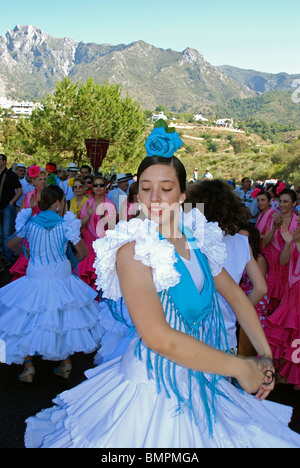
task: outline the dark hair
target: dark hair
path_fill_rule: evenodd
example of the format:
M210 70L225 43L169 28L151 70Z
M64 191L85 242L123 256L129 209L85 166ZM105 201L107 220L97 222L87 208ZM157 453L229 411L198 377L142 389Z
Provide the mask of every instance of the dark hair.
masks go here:
M266 196L269 202L270 201L271 201L272 198L270 192L262 190L260 191L262 192L258 193L257 197L261 195L266 195Z
M80 182L82 185L86 185L87 183L82 176L76 176L74 180L74 185L76 181Z
M81 169L86 168L84 169L88 169L90 174L91 174L92 170L90 166L85 164L81 166L80 169L81 172Z
M260 232L255 226L250 224L251 223L247 223L245 224L240 226L240 230L243 230L248 231L249 235L249 243L251 247L253 254L255 260L257 260L258 256L262 255L261 247Z
M134 194L135 196L138 192L138 186L137 182L133 182L130 186L129 188L128 195L128 202L133 202L134 200Z
M247 223L251 217L250 212L238 195L234 193L230 185L225 181L218 179L212 180L203 180L192 185L188 193L185 204L190 203L193 207L197 207L197 204L202 203L204 204L204 214L208 221L217 222L222 230L223 230L228 234L233 235L239 232L240 226Z
M243 230L248 231L249 235L248 240L249 238L249 244L252 250L254 259L256 260L260 257L262 257L266 260L267 270L269 270L269 264L267 259L263 253L261 249L261 245L260 232L255 226L249 223L245 223L247 224L241 225L240 230Z
M7 160L7 159L6 155L2 154L0 154L1 159L6 162Z
M95 174L92 180L92 185L96 179L100 179L103 180L104 183L107 184L107 180L106 179L101 173L97 173L96 176Z
M38 205L41 211L45 211L49 209L56 201L60 201L61 202L64 196L64 192L60 187L52 185L49 185L42 190L41 195L41 199L38 203Z
M139 185L139 180L142 173L147 169L153 165L157 165L160 164L174 167L179 182L181 193L185 193L186 189L186 172L185 168L181 162L176 156L172 156L171 158L167 158L159 156L150 156L152 157L147 157L143 159L138 169L137 174L137 182Z
M86 184L88 184L92 183L93 177L92 175L86 175L88 176L84 176L83 179L84 180Z
M286 188L284 189L279 193L278 197L279 199L281 195L285 195L285 194L290 196L293 203L295 203L297 200L297 196L295 191L291 189Z

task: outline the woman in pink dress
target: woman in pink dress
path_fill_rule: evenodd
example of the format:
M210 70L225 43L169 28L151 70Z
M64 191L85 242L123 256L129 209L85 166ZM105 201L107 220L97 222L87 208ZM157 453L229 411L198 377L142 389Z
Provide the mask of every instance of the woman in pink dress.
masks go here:
M266 192L261 189L255 194L256 189L252 192L256 198L258 207L261 212L256 223L255 227L259 230L261 242L260 243L260 249L261 251L268 261L268 256L270 248L270 245L264 248L263 247L263 240L267 230L270 229L271 224L273 219L273 215L277 212L272 208L271 203L271 196L269 192Z
M93 180L92 184L93 190L93 196L85 202L80 212L79 218L81 219L82 225L82 233L83 239L88 249L89 254L84 260L80 262L77 268L80 279L92 287L96 290L95 280L97 279L94 266L94 262L96 257L93 247L93 242L98 238L104 237L107 229L114 229L116 222L117 213L115 204L108 199L105 194L107 182L101 175L96 175Z
M282 225L286 226L291 233L296 229L298 224L296 215L293 211L296 200L296 195L294 191L289 189L283 189L279 194L279 200L280 214L276 213L272 215L272 220L270 226L266 230L262 243L263 249L269 248L266 255L269 265L269 273L267 278L268 294L270 298L270 312L273 312L280 303L285 293L285 289L287 282L289 265L280 264L280 256L285 244L280 229Z
M47 172L42 170L39 166L32 165L28 170L28 175L32 178L32 182L35 187L33 191L27 192L21 204L20 211L24 208L32 208L32 216L38 215L41 211L38 206L38 202L41 198L41 193L43 189L47 186L46 180L48 176ZM11 275L13 275L12 281L13 281L26 275L26 271L29 260L24 254L21 254L18 259L15 263L10 270Z
M281 234L285 242L285 245L280 256L280 262L285 265L288 265L288 283L283 297L279 306L271 316L267 319L265 327L265 333L273 353L277 372L289 383L293 385L295 389L300 390L300 288L300 215L298 221L298 226L293 231L293 227L289 230L284 224L281 228Z

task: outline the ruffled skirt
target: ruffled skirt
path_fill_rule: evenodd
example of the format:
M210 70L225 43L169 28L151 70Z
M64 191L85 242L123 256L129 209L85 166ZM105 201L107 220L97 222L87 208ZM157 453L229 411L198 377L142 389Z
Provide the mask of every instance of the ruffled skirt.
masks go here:
M205 408L199 392L196 410L199 422L194 421L187 409L178 412L178 399L172 391L168 397L165 390L158 391L155 380L148 380L145 361L141 361L134 355L135 341L134 339L124 357L118 357L86 372L87 380L76 387L59 395L54 401L55 406L27 419L27 427L25 435L26 448L187 448L258 447L263 448L300 447L300 435L290 430L288 426L292 413L292 408L268 401L261 402L253 397L245 394L224 379L219 382L218 389L223 394L216 397L216 420L213 424L213 435L208 432ZM177 382L182 391L187 388L186 369L180 368Z
M276 365L276 371L286 378L286 381L300 389L300 280L290 288L288 288L279 306L265 322L265 333L271 348Z
M29 260L28 260L24 254L21 254L17 260L14 264L9 270L12 276L13 276L12 281L14 281L26 275L26 272L28 265Z
M76 352L90 353L98 349L102 334L102 328L99 322L99 313L98 304L95 300L96 292L77 277L71 274L71 264L67 261L55 265L33 266L30 261L25 276L12 282L0 289L0 339L4 341L6 353L6 364L22 364L25 356L39 354L43 359L56 361L64 359Z

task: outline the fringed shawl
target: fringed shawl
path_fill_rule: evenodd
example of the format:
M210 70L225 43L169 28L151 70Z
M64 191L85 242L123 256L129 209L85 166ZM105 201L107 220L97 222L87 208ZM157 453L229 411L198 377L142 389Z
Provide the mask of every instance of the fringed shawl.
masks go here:
M114 231L107 231L107 238L96 240L93 244L96 253L95 270L98 278L96 284L104 298L109 298L110 309L115 319L127 324L131 330L134 326L126 310L115 306L116 302L122 296L116 270L116 256L120 247L126 243L135 241L135 259L152 268L154 283L164 309L167 322L171 327L222 351L229 352L228 346L224 350L224 345L227 341L225 326L219 306L213 278L221 272L226 255L226 248L222 240L222 233L216 223L208 223L204 217L198 210L194 209L187 215L183 215L181 230L194 249L204 275L204 287L200 293L196 287L184 263L175 250L174 246L158 233L155 224L148 220L134 219L128 222L120 222ZM150 349L146 349L140 338L135 350L137 356L142 360L146 350L146 364L149 379L156 379L158 392L164 390L168 396L173 392L178 398L178 411L189 409L195 421L199 423L195 402L199 400L199 391L205 407L210 435L213 429L213 420L216 415L215 406L215 396L218 392L216 384L221 377L213 375L207 376L203 373L190 369L186 369L187 374L186 391L177 381L177 373L180 367L174 362L167 360Z

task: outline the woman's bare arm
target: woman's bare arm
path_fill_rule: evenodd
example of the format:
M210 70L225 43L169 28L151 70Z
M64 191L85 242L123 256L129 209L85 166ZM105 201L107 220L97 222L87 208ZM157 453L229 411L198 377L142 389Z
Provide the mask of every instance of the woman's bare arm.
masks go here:
M246 360L232 356L212 348L192 337L171 328L166 321L163 308L153 282L152 269L138 261L134 260L134 243L123 245L117 256L117 271L122 291L128 310L140 336L147 347L170 360L188 368L203 372L235 377L246 391L250 393L256 392L262 384L264 377L263 373L259 370L256 363L252 359Z

